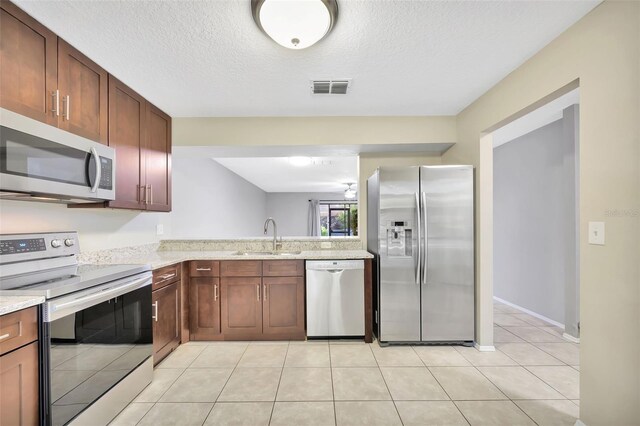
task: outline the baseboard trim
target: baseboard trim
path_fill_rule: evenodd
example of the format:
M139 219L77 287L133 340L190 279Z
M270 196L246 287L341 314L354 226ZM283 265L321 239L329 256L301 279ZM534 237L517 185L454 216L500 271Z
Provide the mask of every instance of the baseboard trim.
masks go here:
M566 332L562 334L562 336L564 339L574 343L580 343L580 338L577 338L568 334Z
M586 426L586 424L579 419L577 419L574 426Z
M495 346L491 345L479 345L478 343L474 343L474 347L479 351L484 352L495 352Z
M542 315L510 302L495 296L493 296L493 299L499 302L519 310L523 312L547 322L563 329L565 328L565 325Z

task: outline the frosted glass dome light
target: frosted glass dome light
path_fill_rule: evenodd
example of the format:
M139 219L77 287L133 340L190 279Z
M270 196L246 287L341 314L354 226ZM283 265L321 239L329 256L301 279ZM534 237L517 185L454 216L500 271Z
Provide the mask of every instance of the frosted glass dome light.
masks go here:
M338 11L336 0L252 0L252 11L254 19L259 28L278 44L287 48L297 50L306 48L316 43L326 36L334 26Z

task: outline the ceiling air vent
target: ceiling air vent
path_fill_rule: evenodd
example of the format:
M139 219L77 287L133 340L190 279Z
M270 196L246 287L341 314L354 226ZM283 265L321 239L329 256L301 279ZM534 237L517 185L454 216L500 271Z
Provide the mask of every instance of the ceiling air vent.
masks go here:
M338 94L342 95L346 94L351 84L351 79L342 79L338 80L315 80L311 81L311 86L312 94Z

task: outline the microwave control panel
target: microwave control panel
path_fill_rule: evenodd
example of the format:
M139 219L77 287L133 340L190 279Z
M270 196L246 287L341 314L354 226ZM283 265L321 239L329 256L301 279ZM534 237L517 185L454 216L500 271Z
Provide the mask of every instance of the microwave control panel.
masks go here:
M113 189L113 178L112 180L113 172L113 163L112 159L107 158L103 157L100 157L101 169L101 176L99 186L99 188L103 189L107 189L109 190Z

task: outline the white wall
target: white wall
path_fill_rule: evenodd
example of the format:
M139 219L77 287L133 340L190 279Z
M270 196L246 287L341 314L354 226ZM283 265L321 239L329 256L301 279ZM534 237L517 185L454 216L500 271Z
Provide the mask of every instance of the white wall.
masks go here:
M564 270L565 240L564 236L563 151L563 120L558 120L494 149L494 295L556 321L564 324L565 300Z
M309 204L308 200L312 199L325 200L344 200L344 193L311 193L273 192L267 194L266 208L267 216L275 218L278 228L278 235L285 236L308 236L308 226Z
M266 193L262 190L213 160L208 158L174 158L172 166L173 188L173 209L171 213L171 238L182 239L252 237L262 235L263 223L267 216L266 209Z
M2 200L0 204L0 233L21 233L78 230L81 251L91 251L157 242L162 238L166 238L171 230L169 213L154 213L108 209L68 209L66 205L37 202L16 201ZM164 236L156 236L156 227L160 223L164 228Z

